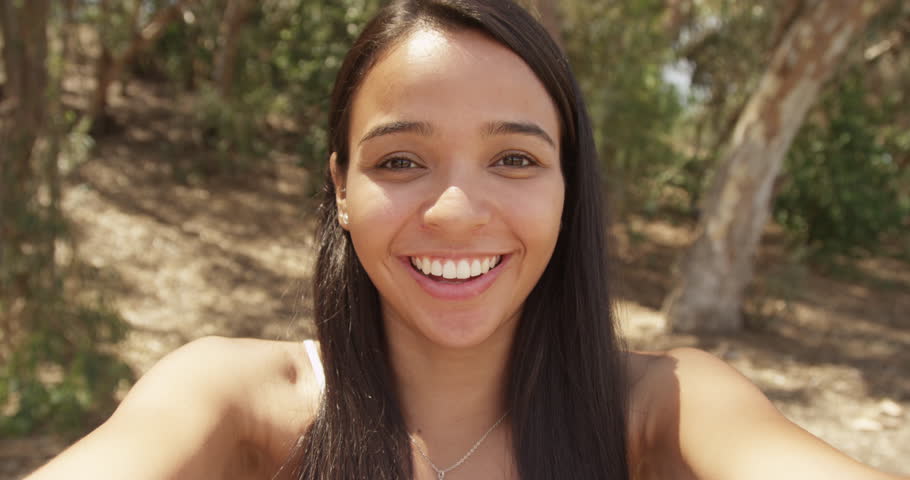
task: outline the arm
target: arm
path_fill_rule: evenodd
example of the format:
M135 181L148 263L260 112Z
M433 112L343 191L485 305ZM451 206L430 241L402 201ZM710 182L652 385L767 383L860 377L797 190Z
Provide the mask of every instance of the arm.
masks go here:
M710 480L835 480L898 480L899 477L882 473L853 460L787 420L753 384L726 363L704 352L693 349L678 349L670 352L660 363L659 386L653 387L661 391L657 416L655 441L660 458L683 477Z
M225 386L223 368L219 368L225 361L224 339L208 338L192 342L165 357L135 385L113 415L105 423L25 480L59 480L73 478L116 479L182 479L219 478L221 473L214 470L224 465L238 436L238 429Z

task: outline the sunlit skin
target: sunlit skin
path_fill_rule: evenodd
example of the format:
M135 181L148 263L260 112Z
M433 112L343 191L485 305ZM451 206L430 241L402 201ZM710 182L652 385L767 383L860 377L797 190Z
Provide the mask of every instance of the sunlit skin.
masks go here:
M348 214L347 224L357 255L379 292L393 363L401 385L403 410L414 431L419 430L440 465L454 462L503 411L501 399L504 367L522 305L548 263L556 243L563 206L564 185L559 158L560 127L557 111L541 82L516 54L478 33L419 30L382 56L361 84L352 104L349 168L342 173L333 162L340 212ZM408 261L413 256L445 259L502 256L502 264L473 282L481 287L462 285L444 299L422 285L434 280L422 279ZM436 445L454 445L450 452Z
M379 291L387 327L406 326L435 347L463 348L476 346L505 326L510 332L522 304L548 262L556 242L562 210L564 188L559 162L559 127L557 113L546 91L527 66L513 52L475 33L446 34L430 30L415 33L381 59L364 80L353 101L350 133L350 167L339 181L346 194L339 194L339 209L349 214L348 228L360 260ZM454 301L436 299L422 289L412 277L408 256L474 257L508 255L497 280L482 293ZM527 133L491 132L492 127L507 123L539 126L545 136ZM366 137L381 125L392 132ZM401 123L420 124L407 128Z

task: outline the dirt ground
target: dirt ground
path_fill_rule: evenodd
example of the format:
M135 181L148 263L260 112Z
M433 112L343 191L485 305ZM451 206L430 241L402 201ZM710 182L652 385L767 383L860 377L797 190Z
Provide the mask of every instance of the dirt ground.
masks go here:
M173 123L174 99L149 94L143 102L114 104L118 117L143 119L98 142L93 158L72 173L65 195L65 211L75 225L81 259L101 272L111 300L133 328L120 353L140 373L183 343L205 335L241 336L274 339L301 339L310 336L309 278L311 261L312 203L306 190L308 174L295 166L293 158L276 155L274 169L241 179L181 183L174 173L186 156L200 154L188 148ZM910 265L890 257L874 258L851 264L848 270L824 276L788 259L786 249L771 230L758 260L759 280L752 290L748 330L738 335L701 337L664 334L659 305L669 287L672 266L688 240L689 226L633 217L616 229L618 262L617 309L628 344L634 349L659 350L679 346L697 346L722 357L761 387L787 417L853 457L889 472L910 473ZM66 446L59 437L46 436L0 441L0 479L19 479Z

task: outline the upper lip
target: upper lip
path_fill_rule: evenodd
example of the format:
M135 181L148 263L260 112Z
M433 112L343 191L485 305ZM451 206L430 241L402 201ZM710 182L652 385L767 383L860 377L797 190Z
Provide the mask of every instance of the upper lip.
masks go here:
M406 254L402 257L411 258L422 258L424 257L440 259L458 259L463 258L486 257L504 256L508 253L478 252L453 252L449 251L444 253L438 252L427 252Z

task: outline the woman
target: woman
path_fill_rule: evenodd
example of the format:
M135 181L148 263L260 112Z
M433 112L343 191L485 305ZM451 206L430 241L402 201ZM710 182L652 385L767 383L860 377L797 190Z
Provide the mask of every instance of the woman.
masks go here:
M721 361L693 349L650 354L623 352L613 331L607 287L600 189L591 130L579 90L563 56L539 25L517 6L506 0L400 0L386 7L366 28L344 61L333 92L329 171L317 235L320 247L315 279L315 316L322 359L300 344L251 340L206 339L194 342L165 358L135 386L109 421L34 475L33 479L79 478L512 479L696 478L701 479L895 479L854 462L785 420L756 388Z

